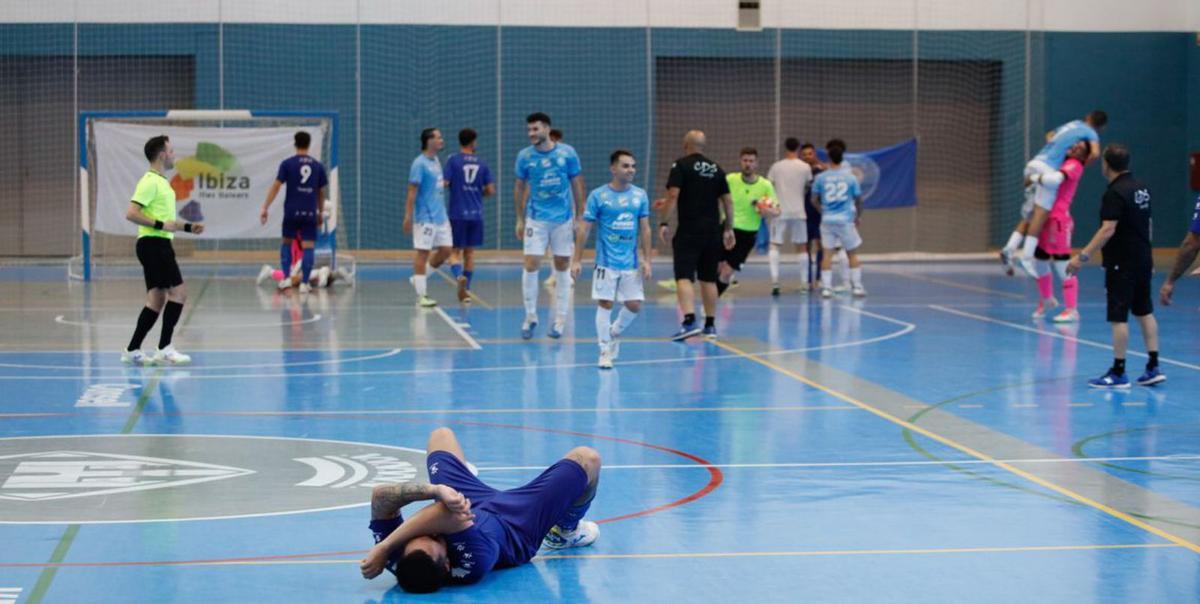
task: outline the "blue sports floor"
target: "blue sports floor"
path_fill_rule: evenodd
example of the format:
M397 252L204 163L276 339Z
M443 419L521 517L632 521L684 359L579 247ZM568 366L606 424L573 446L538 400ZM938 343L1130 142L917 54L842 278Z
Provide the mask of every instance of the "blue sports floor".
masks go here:
M791 288L772 300L762 265L751 265L718 310L719 341L668 342L678 320L672 293L648 283L646 308L627 333L615 371L598 371L589 280L577 285L568 336L558 342L545 337L550 289L542 290L542 327L531 342L520 341L519 267L481 267L470 309L459 308L447 279L430 279L438 310L417 309L405 268L360 266L357 285L300 296L257 287L230 268L184 267L191 294L175 342L195 359L187 368L125 368L118 362L144 292L136 278L68 283L60 269L33 266L0 271L0 602L388 602L394 601L801 602L1196 602L1200 586L1200 281L1181 282L1173 307L1159 308L1165 385L1106 393L1085 387L1111 363L1100 270L1091 266L1082 274L1080 326L1062 327L1028 318L1036 298L1032 281L1004 277L995 264L866 265L867 299L820 300ZM363 581L357 563L369 545L370 485L420 477L420 451L430 430L451 425L485 481L504 489L528 480L576 444L598 448L605 465L591 517L602 524L594 546L541 556L523 567L492 572L480 585L409 598L389 576ZM1145 361L1136 325L1128 365L1135 376Z

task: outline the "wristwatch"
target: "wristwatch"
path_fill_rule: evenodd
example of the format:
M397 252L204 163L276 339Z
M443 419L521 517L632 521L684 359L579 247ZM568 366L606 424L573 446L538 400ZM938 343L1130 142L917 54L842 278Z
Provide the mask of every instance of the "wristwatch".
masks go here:
M1082 263L1086 263L1090 261L1091 257L1088 253L1084 252L1080 252L1079 257L1079 258Z

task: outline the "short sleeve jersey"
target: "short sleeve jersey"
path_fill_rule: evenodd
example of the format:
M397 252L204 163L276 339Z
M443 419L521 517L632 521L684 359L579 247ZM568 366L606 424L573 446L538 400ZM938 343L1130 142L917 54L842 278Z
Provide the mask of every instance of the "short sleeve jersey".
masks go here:
M732 201L734 216L733 225L735 230L746 231L755 231L759 230L762 220L755 207L755 203L765 197L776 201L776 192L771 181L767 178L760 176L752 183L745 182L742 173L727 174L726 178Z
M165 222L176 220L176 199L175 192L166 178L157 172L150 170L145 173L136 186L132 201L142 207L144 214L153 219ZM174 239L174 233L149 226L138 225L138 237L158 237L168 239Z
M1150 271L1153 265L1151 239L1151 192L1147 186L1133 178L1130 173L1123 173L1111 182L1102 199L1100 214L1101 221L1117 221L1116 231L1102 249L1104 266L1124 268L1135 271Z
M819 174L814 181L813 188L813 196L819 199L821 208L823 224L846 224L853 223L857 217L857 211L853 201L861 195L860 184L847 163L840 167L828 169Z
M813 177L812 168L805 162L799 159L784 159L774 163L768 171L767 178L773 185L779 201L782 219L801 219L806 218L805 199L808 193Z
M414 222L420 224L441 224L447 222L447 217L444 201L444 188L442 167L436 157L429 157L422 153L415 158L411 166L408 182L418 187L416 197L414 201Z
M1050 140L1039 152L1034 158L1041 161L1056 170L1061 166L1070 147L1081 141L1098 142L1100 138L1093 128L1081 120L1073 120L1057 128L1053 133Z
M1200 196L1198 196L1195 203L1194 211L1189 231L1194 234L1200 235Z
M632 270L638 267L638 237L640 220L649 216L649 200L646 191L632 184L623 190L616 190L607 184L590 192L582 219L596 224L596 266L616 270Z
M543 221L558 224L571 220L574 213L571 179L581 174L581 164L575 149L569 145L560 142L544 153L533 146L526 147L518 153L514 166L515 177L528 183L529 193L525 211L527 219Z
M1059 220L1070 220L1070 207L1084 171L1084 166L1078 159L1068 158L1059 170L1065 175L1063 182L1058 187L1050 215Z
M470 153L456 153L449 157L444 168L445 180L449 191L448 208L449 218L453 220L483 220L483 189L494 182L489 167L477 155Z
M678 200L678 235L691 236L705 236L719 231L721 223L720 197L729 193L729 189L726 175L719 165L701 154L697 153L679 159L672 165L666 188L676 187L680 189Z
M281 162L275 179L285 185L284 215L288 218L315 218L317 214L320 189L328 186L327 176L324 166L313 157L306 155L295 155Z

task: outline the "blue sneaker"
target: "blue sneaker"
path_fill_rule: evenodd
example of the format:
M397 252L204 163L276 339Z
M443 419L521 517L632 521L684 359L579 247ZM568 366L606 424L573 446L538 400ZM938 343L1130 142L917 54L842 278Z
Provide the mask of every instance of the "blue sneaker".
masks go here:
M1167 378L1158 366L1151 369L1147 369L1136 381L1138 385L1145 386L1150 386L1164 382Z
M557 318L554 322L547 335L551 338L556 339L561 338L565 329L565 318Z
M703 336L707 339L713 340L717 339L717 331L714 325L706 325L702 331Z
M702 329L696 326L694 322L690 323L684 323L676 333L671 336L671 341L682 341L688 338L702 333Z
M1124 373L1120 374L1114 373L1110 370L1107 374L1095 379L1089 380L1088 384L1090 387L1104 389L1127 389L1131 387L1128 377Z
M531 339L533 336L533 332L538 323L536 317L526 317L526 318L522 325L521 334L522 339L527 340Z

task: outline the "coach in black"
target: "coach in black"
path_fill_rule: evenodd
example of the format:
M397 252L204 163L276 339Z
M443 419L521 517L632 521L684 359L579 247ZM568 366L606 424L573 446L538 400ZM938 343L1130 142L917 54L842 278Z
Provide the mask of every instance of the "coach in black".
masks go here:
M668 179L666 197L655 201L654 207L662 213L659 234L661 242L666 245L669 226L666 218L672 206L678 203L678 223L675 235L671 242L677 291L677 300L684 317L680 330L671 337L677 341L703 333L708 338L716 338L715 317L718 294L717 285L718 268L725 251L734 247L732 202L725 173L716 163L703 155L706 140L703 131L693 130L684 135L684 155L673 164ZM705 317L704 329L698 327L695 320L692 278L699 280Z
M1130 388L1130 382L1125 372L1125 361L1128 336L1127 316L1131 311L1140 324L1149 358L1144 374L1137 379L1138 385L1149 386L1167 380L1158 363L1158 329L1151 298L1151 281L1153 270L1151 235L1151 194L1148 186L1135 179L1129 170L1130 152L1121 144L1110 144L1104 149L1102 171L1110 183L1102 199L1100 214L1101 226L1086 247L1069 262L1068 273L1075 274L1097 249L1102 249L1107 297L1107 320L1112 326L1114 363L1105 375L1089 381L1090 386L1098 388Z

